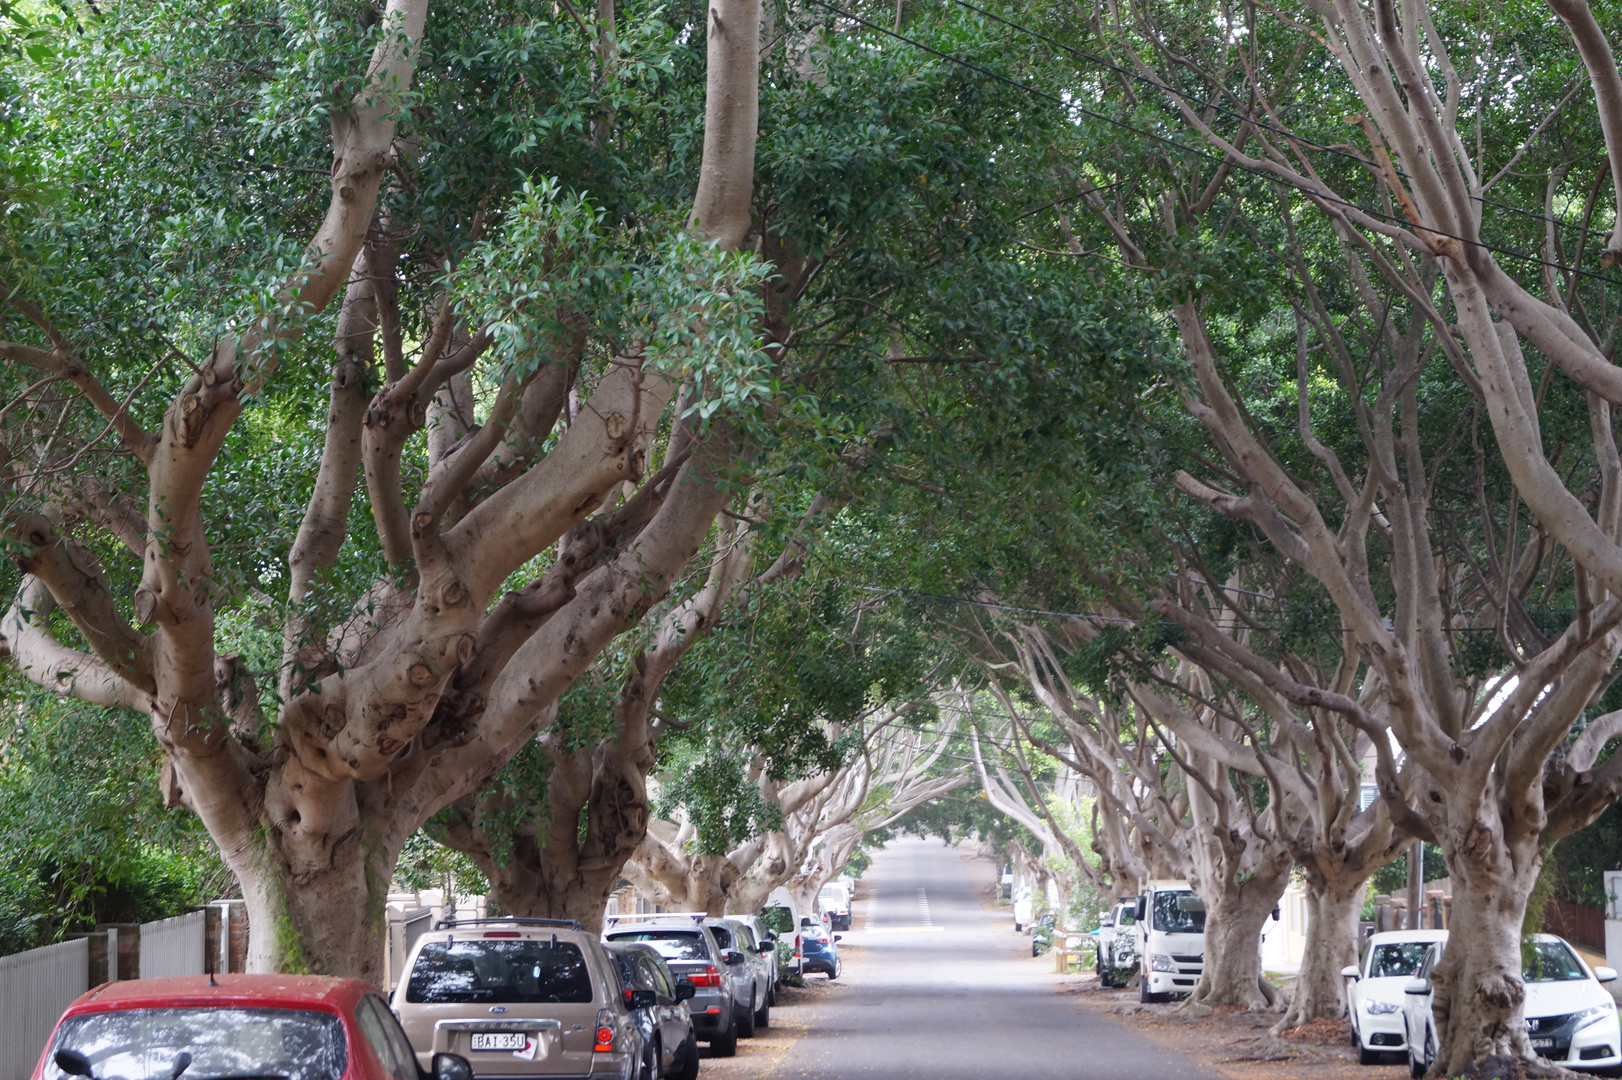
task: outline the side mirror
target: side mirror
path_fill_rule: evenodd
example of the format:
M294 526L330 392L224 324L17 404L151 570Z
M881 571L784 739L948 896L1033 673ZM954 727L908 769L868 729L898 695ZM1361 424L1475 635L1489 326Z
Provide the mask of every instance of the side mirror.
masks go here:
M87 1056L77 1050L67 1049L57 1050L54 1058L55 1064L60 1071L68 1075L87 1077L92 1077L91 1064Z
M775 943L778 939L778 934L774 931L767 931L761 939L763 943Z
M775 942L771 941L766 941L761 944L757 950L759 954L763 956L771 954L775 952Z
M695 996L696 990L695 984L685 977L679 977L675 984L675 999L679 1002L690 1000Z
M745 962L745 958L743 953L736 950L726 950L723 954L723 961L729 965L738 965Z
M627 1007L632 1010L653 1009L657 1004L657 999L654 990L642 988L630 990L627 1000Z
M1408 995L1424 995L1429 993L1431 989L1429 979L1415 978L1408 981L1404 986L1404 993Z
M1134 911L1134 917L1136 922L1141 922L1146 918L1147 910L1147 898L1139 896Z
M836 933L833 937L833 942L838 942L842 940L842 935Z
M1597 982L1604 983L1616 981L1618 977L1618 972L1613 968L1605 966L1600 966L1593 969Z
M1279 905L1275 905L1272 910L1271 917L1273 921L1279 921L1281 918L1281 911Z
M473 1080L473 1071L467 1059L459 1054L449 1053L437 1053L432 1057L433 1080Z
M1356 980L1360 978L1360 973L1359 968L1355 965L1345 966L1341 971L1341 975L1346 978Z

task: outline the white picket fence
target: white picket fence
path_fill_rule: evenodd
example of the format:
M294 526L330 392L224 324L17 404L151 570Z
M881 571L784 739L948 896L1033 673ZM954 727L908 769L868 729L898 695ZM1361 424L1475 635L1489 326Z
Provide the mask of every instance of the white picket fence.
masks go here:
M0 1080L28 1080L62 1011L76 998L88 989L89 942L83 938L0 958L0 1066Z
M140 975L142 979L166 976L204 974L205 968L206 914L200 910L175 917L142 924L140 928Z

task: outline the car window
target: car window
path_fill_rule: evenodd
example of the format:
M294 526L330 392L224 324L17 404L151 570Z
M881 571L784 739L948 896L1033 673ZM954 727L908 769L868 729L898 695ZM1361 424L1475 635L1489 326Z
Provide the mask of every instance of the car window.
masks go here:
M628 991L643 985L636 969L637 959L631 955L612 949L606 950L611 966L622 990Z
M674 988L666 974L666 970L660 962L653 957L643 956L638 959L645 986L655 990L663 998L674 998Z
M712 926L710 929L716 940L717 944L721 949L726 950L734 948L733 941L733 936L730 930L721 926Z
M1523 978L1530 982L1553 982L1582 980L1588 977L1580 961L1562 941L1531 941L1523 944Z
M76 1049L92 1061L96 1077L117 1077L123 1080L169 1080L178 1054L189 1052L196 1077L239 1076L277 1076L292 1080L339 1080L348 1065L343 1021L337 1014L313 1010L264 1008L166 1007L107 1011L67 1017L61 1023L42 1075L48 1080L67 1080L54 1063L55 1050Z
M592 984L584 955L574 943L538 940L474 940L426 942L419 954L408 983L406 1001L410 1003L590 1003L593 999Z
M357 1006L356 1019L361 1032L389 1073L396 1080L418 1080L418 1069L412 1049L399 1025L384 1003L369 994Z
M701 933L693 930L671 929L648 929L622 932L611 935L610 941L643 942L652 946L667 960L711 960L710 951Z
M1117 926L1126 926L1135 924L1135 904L1131 905L1122 905L1119 909L1115 921Z
M763 908L760 917L762 924L768 929L779 934L791 934L794 930L794 920L793 915L789 908L780 906Z
M745 925L741 925L736 929L735 933L740 943L738 946L746 951L751 951L756 948L756 944L752 930Z
M1414 976L1418 973L1430 949L1430 943L1417 942L1379 944L1373 948L1369 962L1368 977L1372 978Z
M1204 903L1193 892L1177 891L1173 892L1158 892L1154 894L1153 927L1156 931L1176 933L1202 933L1204 929L1206 910Z

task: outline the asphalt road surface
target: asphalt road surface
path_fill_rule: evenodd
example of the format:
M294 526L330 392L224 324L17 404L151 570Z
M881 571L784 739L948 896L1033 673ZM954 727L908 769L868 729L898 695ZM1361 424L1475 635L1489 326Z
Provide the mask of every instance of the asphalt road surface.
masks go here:
M842 936L847 950L840 991L813 1006L794 1042L769 1074L823 1080L883 1077L892 1080L1168 1080L1209 1076L1211 1072L1142 1038L1109 1016L1089 1011L1057 990L1048 964L1029 958L1029 937L1013 934L1009 909L990 907L993 868L937 841L900 840L881 851L867 873L853 911L854 929Z

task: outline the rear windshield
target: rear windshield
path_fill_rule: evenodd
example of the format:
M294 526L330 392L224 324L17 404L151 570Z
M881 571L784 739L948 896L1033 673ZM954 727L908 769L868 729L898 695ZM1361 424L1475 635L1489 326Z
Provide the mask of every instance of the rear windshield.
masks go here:
M671 929L647 929L634 931L618 932L608 938L613 941L643 942L652 946L667 960L711 960L708 947L702 934L693 930Z
M63 1020L43 1073L46 1080L66 1080L53 1061L55 1050L74 1049L89 1058L94 1077L124 1080L170 1080L182 1052L191 1055L185 1074L197 1077L285 1077L289 1080L339 1080L346 1068L345 1035L340 1017L330 1013L298 1009L176 1007L120 1010L72 1016Z
M1375 947L1370 960L1368 978L1412 976L1418 972L1431 946L1430 942L1385 943Z
M575 944L540 940L482 940L434 941L424 945L411 972L406 998L409 1003L587 1003L593 1000L592 984L584 956Z
M1563 943L1554 941L1530 941L1523 945L1523 975L1527 982L1550 982L1583 980L1588 977L1582 965L1573 954Z
M1153 927L1157 931L1175 933L1203 933L1205 922L1206 909L1202 900L1191 891L1155 892L1154 897Z

